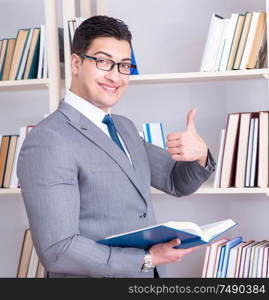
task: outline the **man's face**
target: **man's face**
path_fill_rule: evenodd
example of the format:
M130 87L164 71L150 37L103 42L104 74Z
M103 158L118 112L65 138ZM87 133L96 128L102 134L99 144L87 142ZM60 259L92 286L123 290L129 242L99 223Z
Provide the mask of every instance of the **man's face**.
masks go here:
M72 79L71 90L78 95L106 112L108 108L116 104L129 83L129 75L119 73L116 65L111 71L100 70L96 66L96 61L85 58L83 62L80 57L75 54L72 54L71 63L72 61L72 71L73 75ZM99 37L99 38L94 39L89 49L84 54L98 58L109 59L118 62L124 62L131 63L131 48L128 41L120 40L108 37Z

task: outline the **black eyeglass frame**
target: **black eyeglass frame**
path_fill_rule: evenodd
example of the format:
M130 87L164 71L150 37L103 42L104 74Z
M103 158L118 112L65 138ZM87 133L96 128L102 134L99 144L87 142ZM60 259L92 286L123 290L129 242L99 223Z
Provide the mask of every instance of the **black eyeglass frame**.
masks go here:
M77 55L83 58L85 58L93 60L96 62L96 67L101 70L104 71L111 71L114 67L116 64L119 73L125 75L132 75L136 69L137 67L136 65L132 64L130 64L130 73L124 73L120 71L120 65L123 64L127 64L123 62L120 62L116 63L116 62L110 59L103 58L99 58L91 56L85 54L81 54L77 53ZM102 68L98 67L98 61L100 61L103 60L110 61L112 64L110 68L110 69L107 70Z

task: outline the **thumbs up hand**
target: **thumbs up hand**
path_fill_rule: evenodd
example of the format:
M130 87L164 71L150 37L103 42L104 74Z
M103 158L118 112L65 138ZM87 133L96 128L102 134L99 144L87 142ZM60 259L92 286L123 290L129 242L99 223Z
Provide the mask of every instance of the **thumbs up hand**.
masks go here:
M193 161L197 160L199 164L205 167L207 159L208 147L204 141L199 135L196 130L194 119L196 113L196 109L193 109L188 112L187 119L187 125L185 131L181 132L171 133L167 135L167 139L166 143L167 147L167 151L171 154L172 159L176 161Z

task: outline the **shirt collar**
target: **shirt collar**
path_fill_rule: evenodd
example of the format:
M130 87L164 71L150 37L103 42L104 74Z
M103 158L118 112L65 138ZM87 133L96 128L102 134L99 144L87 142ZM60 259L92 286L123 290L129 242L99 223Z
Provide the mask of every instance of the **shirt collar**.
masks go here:
M101 109L97 107L88 101L82 98L69 90L67 90L66 93L64 101L79 111L87 118L97 125L102 124L103 117L107 114L111 115L110 108L107 113L106 113Z

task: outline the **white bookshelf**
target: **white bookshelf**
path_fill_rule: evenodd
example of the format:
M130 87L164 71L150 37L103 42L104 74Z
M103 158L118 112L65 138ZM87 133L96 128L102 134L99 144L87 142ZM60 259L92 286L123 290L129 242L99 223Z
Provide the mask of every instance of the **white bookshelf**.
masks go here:
M217 194L215 195L222 194L264 194L269 197L269 188L257 188L259 187L251 188L215 188L212 183L207 183L203 185L193 194L200 195L205 194ZM157 189L153 188L152 187L151 192L152 195L165 194L165 193Z
M60 67L59 52L58 29L57 10L56 6L56 2L53 0L44 0L45 23L46 33L46 40L47 42L46 47L48 63L48 78L42 79L13 80L9 81L0 81L0 90L8 90L12 91L12 89L18 91L21 87L21 89L28 88L34 89L40 87L48 88L49 94L49 112L51 113L57 109L58 105L61 95L61 88Z
M22 87L29 87L34 88L38 86L48 87L49 81L48 79L31 79L27 80L16 80L4 81L0 81L0 90L4 89L8 89L12 90L13 87L17 87L15 88Z
M212 81L231 80L240 80L255 79L259 79L263 78L268 79L269 73L269 69L253 69L249 70L236 70L230 71L208 72L195 72L179 73L155 74L135 75L130 77L130 84L134 85L137 84L152 84L171 83L194 82Z

